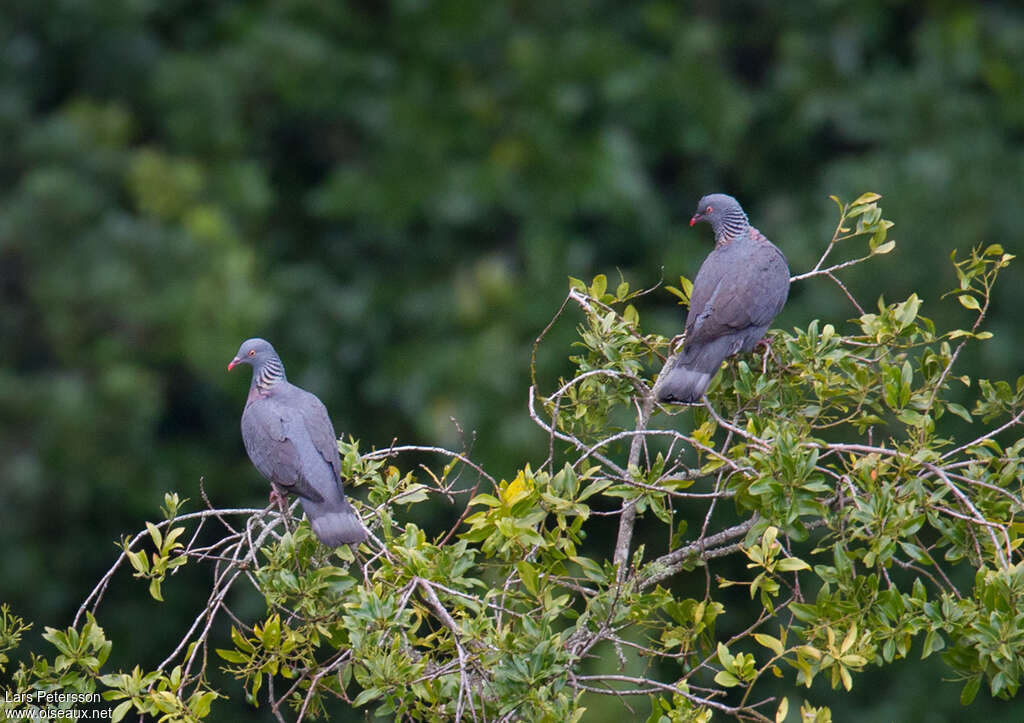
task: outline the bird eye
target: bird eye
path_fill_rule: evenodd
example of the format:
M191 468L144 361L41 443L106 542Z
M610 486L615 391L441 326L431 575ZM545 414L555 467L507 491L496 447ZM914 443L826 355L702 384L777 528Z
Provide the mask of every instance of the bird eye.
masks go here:
M712 213L713 211L713 210L712 206L708 206L706 209L705 213L708 214Z
M255 356L256 351L253 349L248 352L248 356Z

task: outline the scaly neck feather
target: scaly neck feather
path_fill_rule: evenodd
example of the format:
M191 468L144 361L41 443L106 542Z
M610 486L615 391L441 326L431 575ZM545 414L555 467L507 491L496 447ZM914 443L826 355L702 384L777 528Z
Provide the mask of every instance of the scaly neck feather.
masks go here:
M272 356L265 361L254 373L251 386L263 393L267 392L278 383L286 380L285 370L282 363L278 357Z
M722 216L714 220L713 228L717 245L728 243L746 232L749 227L748 219L742 208L738 206L728 208Z

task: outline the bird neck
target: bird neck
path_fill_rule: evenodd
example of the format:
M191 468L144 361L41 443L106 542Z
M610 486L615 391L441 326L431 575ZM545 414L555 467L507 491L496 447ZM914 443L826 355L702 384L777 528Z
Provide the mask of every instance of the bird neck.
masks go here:
M282 363L278 358L272 357L264 362L259 369L254 372L251 386L255 389L258 389L261 393L265 393L278 383L286 380L285 371Z
M741 208L729 209L725 215L718 219L713 228L715 233L716 245L726 244L739 237L749 229L749 223L746 215Z

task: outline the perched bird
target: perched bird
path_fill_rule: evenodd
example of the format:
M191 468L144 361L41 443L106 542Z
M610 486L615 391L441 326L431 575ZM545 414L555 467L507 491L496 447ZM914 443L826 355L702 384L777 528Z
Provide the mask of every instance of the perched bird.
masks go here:
M750 352L763 337L768 327L784 305L788 294L790 274L784 254L748 222L747 216L735 198L724 194L712 194L702 197L690 222L691 227L702 220L710 223L715 234L715 247L701 265L693 285L682 350L668 361L655 387L655 396L659 402L686 404L699 402L724 359L739 352Z
M341 466L336 436L326 408L316 396L288 382L282 362L270 343L258 337L244 341L228 367L228 371L241 364L249 364L253 370L251 385L241 420L241 432L247 453L257 470L273 484L272 496L283 502L283 493L292 492L298 496L316 535L326 546L333 547L362 542L368 535L357 514L345 497L340 476Z

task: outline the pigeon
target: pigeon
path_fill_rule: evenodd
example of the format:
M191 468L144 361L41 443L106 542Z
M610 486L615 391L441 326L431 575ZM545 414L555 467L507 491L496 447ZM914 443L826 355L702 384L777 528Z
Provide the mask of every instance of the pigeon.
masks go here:
M251 385L241 420L241 433L247 453L256 468L272 485L272 496L283 502L283 493L292 492L299 497L316 536L328 547L359 543L366 539L367 533L355 511L344 495L340 474L341 465L336 436L325 406L315 395L288 382L282 362L271 344L259 337L242 342L237 354L228 365L228 371L241 364L249 364L253 371Z
M788 295L790 275L786 258L780 250L748 222L747 216L735 198L724 194L713 194L702 197L690 222L691 227L702 220L710 223L715 234L715 247L701 265L693 285L685 328L684 345L680 352L667 362L654 389L656 399L661 403L692 404L699 402L724 359L739 352L750 352L763 337L770 324L783 307Z

